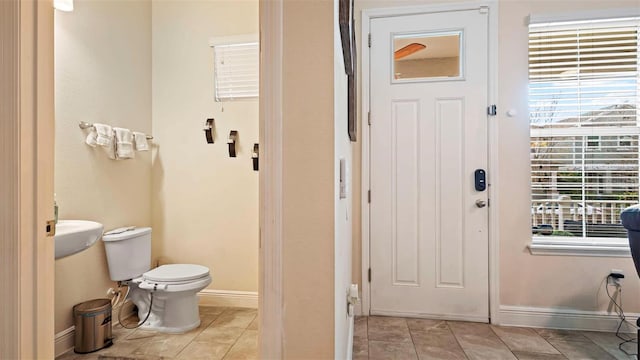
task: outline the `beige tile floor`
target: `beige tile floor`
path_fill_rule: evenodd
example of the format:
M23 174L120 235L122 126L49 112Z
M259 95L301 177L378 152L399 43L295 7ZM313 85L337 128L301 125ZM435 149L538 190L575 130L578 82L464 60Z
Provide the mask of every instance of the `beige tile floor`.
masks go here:
M466 359L483 360L517 359L521 360L556 359L583 360L638 359L634 356L630 357L618 350L619 339L610 333L588 332L505 327L474 323L372 316L356 318L355 325L353 355L354 360ZM116 360L203 359L212 360L257 359L257 311L253 309L210 307L200 307L201 326L184 334L172 335L142 330L129 330L119 326L113 327L114 345L94 353L82 355L71 352L60 356L56 360ZM624 348L631 353L635 353L637 344L627 344Z
M370 316L372 317L356 317L355 324L353 355L354 360L370 360L446 359L497 360L505 359L518 360L556 359L583 360L636 359L636 356L628 356L618 349L619 339L611 333L504 327L476 323ZM636 354L636 343L623 346L628 353Z
M113 327L114 344L110 347L90 354L76 354L72 351L58 357L57 360L94 360L98 359L121 360L139 359L148 360L173 359L179 360L186 359L226 360L257 359L257 309L213 307L200 307L200 313L201 323L199 327L184 334L166 334L138 329L134 330L126 329L119 325Z

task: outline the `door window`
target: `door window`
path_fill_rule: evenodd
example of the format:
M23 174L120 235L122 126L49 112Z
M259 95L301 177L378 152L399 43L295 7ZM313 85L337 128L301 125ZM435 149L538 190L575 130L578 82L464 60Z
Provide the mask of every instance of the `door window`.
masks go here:
M442 80L459 79L463 77L462 54L462 30L453 32L446 32L414 34L394 34L393 39L393 61L392 82L423 80Z

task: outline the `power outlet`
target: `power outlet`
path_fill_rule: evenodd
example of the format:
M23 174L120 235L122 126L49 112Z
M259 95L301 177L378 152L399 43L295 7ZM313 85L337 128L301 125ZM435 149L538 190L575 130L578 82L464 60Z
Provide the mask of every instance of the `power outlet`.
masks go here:
M617 269L611 269L610 273L608 275L607 280L607 284L610 285L620 286L624 276L623 270ZM610 275L612 275L619 275L616 277Z

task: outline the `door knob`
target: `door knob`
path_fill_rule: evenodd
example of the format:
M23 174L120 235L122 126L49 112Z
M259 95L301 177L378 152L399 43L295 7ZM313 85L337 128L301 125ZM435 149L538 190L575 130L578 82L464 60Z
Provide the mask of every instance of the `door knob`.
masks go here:
M482 208L486 206L487 205L485 201L479 199L478 201L477 199L475 203L478 208Z

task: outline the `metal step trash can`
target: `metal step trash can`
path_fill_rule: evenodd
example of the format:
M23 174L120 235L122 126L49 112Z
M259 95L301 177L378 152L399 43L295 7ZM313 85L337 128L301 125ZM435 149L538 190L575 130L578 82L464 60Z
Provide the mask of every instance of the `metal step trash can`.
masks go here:
M94 352L112 345L112 307L110 299L95 299L77 304L73 308L75 327L75 342L74 351L81 354Z

